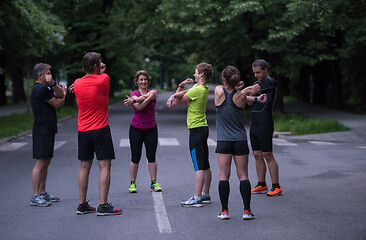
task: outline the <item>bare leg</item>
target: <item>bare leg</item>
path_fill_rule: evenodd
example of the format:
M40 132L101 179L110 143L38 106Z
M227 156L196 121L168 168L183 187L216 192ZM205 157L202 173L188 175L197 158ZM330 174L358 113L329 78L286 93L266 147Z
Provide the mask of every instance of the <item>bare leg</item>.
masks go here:
M90 170L93 162L93 160L90 160L86 161L81 161L81 165L78 176L79 197L79 203L82 204L86 202L86 198L88 186L88 182Z
M248 155L237 155L239 156L234 156L234 160L236 167L237 175L240 181L244 180L248 180Z
M200 170L195 172L195 190L194 195L197 196L201 196L201 194L204 182L204 175L203 170Z
M100 204L104 204L107 203L108 195L110 186L110 182L111 172L110 174L111 166L111 161L110 159L108 160L98 160L99 167L100 169L99 182L100 200Z
M33 192L34 195L38 195L41 193L45 192L46 181L47 177L47 170L50 163L51 159L37 159L34 161L36 161L33 169L31 175L32 180Z
M272 181L272 183L279 183L279 168L277 163L274 157L273 152L264 152L263 154L267 162L270 174Z
M155 162L149 162L148 165L148 167L150 175L150 179L152 180L156 180L157 178L157 163Z
M204 176L204 181L203 185L202 192L209 194L211 181L212 179L212 174L210 169L206 169L208 170L203 170Z
M256 162L256 168L258 179L258 181L263 182L265 182L266 169L266 165L264 159L264 157L262 151L253 151L253 154L255 158Z
M231 165L232 155L230 154L224 154L218 153L217 155L219 167L219 170L220 180L224 181L228 181L230 177L231 171Z
M139 168L139 164L136 164L131 161L130 164L130 175L131 181L136 181L138 169Z

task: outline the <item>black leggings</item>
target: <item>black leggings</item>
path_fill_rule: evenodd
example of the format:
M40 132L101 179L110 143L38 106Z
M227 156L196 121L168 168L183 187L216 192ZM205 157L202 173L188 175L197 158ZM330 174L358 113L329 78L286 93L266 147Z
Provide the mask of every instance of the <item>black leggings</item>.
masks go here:
M141 129L134 127L130 125L129 133L129 137L131 152L132 157L131 160L133 163L138 164L141 158L142 148L143 143L145 144L146 154L149 163L155 162L156 158L156 156L155 158L158 140L158 133L157 126L147 129Z

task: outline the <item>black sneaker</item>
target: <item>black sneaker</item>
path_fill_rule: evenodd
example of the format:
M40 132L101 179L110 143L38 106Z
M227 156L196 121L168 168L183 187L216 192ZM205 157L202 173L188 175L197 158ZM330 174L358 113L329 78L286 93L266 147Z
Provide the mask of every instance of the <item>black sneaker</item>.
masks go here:
M77 209L76 214L81 215L95 212L96 210L97 209L93 207L88 204L88 202L87 202L83 204L79 204L79 205Z
M108 203L101 205L98 206L97 215L100 216L117 215L118 215L122 213L122 209L114 208L114 206L112 204Z

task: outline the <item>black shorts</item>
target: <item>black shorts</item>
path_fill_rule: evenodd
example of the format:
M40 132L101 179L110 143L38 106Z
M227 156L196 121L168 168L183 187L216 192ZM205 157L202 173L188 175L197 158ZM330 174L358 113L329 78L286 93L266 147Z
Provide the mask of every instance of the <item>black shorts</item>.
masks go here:
M217 141L216 151L214 152L222 154L243 155L248 155L249 153L248 142L246 141Z
M253 151L272 152L272 145L273 129L274 131L273 126L265 126L267 125L259 126L254 126L252 125L250 129L250 136L251 146Z
M100 129L93 130L89 131L84 131L86 132L80 131L78 133L78 160L92 160L94 157L94 152L95 152L97 160L104 160L115 159L115 155L114 150L112 138L109 125Z
M54 133L50 135L48 134L32 134L33 146L33 159L51 159L53 156L55 137Z
M195 171L204 170L206 170L210 168L208 156L208 146L207 141L209 133L208 127L207 126L205 127L200 127L189 129L190 130L189 141L190 152L193 163L193 164Z

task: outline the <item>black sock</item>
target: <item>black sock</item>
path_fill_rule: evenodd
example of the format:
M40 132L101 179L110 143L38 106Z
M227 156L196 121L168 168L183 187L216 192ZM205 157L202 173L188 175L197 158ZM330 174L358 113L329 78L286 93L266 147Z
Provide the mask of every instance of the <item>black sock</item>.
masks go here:
M230 189L229 181L221 181L220 179L218 186L219 194L222 207L222 210L228 210L228 201L229 197Z
M250 181L248 180L243 180L241 181L240 182L240 192L243 200L244 206L244 210L250 210L251 194L251 188Z
M155 184L156 182L156 180L151 180L151 184Z
M257 185L264 187L266 186L266 182L265 181L263 182L258 181L258 184Z
M274 183L272 184L272 188L276 189L274 188L280 188L280 187L279 183Z
M131 184L133 184L137 182L135 180L131 180Z

